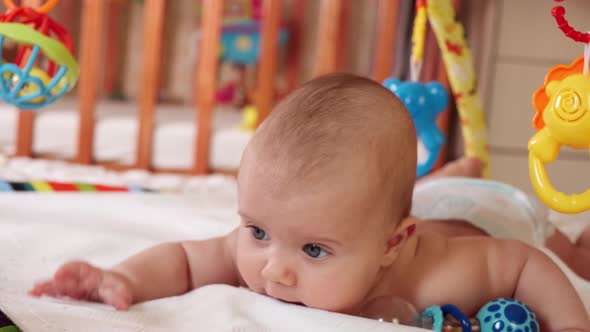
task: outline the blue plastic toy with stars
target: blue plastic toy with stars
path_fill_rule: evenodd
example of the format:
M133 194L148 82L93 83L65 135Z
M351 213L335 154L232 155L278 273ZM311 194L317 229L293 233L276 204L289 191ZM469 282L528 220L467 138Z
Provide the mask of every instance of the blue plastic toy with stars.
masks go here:
M417 167L417 177L419 178L430 172L433 168L439 156L441 150L446 141L445 137L436 124L436 120L438 116L447 106L449 99L448 93L442 84L436 81L424 84L416 81L400 81L394 78L389 78L383 82L383 85L395 94L403 103L409 112L412 118L419 139L425 148L428 155L425 161L419 163Z

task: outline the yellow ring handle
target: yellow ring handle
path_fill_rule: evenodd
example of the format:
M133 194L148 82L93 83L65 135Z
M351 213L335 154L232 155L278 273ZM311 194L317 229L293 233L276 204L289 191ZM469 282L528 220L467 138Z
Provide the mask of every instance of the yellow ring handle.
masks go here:
M40 13L45 14L46 14L56 6L59 0L47 0L44 4L38 7L34 7L35 10ZM4 0L4 2L5 6L9 9L14 9L18 7L15 5L13 0Z
M529 172L531 181L534 189L541 201L551 208L560 213L575 214L590 210L590 189L580 194L567 195L555 189L548 178L544 164L533 152L529 152Z

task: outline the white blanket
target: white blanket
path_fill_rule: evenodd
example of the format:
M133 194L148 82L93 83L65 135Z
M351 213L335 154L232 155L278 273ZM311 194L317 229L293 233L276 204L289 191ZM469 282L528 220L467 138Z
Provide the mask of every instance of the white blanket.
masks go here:
M179 297L163 299L133 306L129 312L118 312L105 305L47 298L31 298L25 294L35 280L50 276L59 264L68 259L85 259L95 264L108 266L135 252L158 242L185 239L196 239L225 234L237 223L234 200L221 199L214 193L204 192L190 196L138 194L14 194L0 195L0 307L25 331L61 332L96 331L283 331L392 331L392 325L371 320L331 313L287 304L241 289L221 285L209 286ZM398 326L397 331L414 331L419 329Z

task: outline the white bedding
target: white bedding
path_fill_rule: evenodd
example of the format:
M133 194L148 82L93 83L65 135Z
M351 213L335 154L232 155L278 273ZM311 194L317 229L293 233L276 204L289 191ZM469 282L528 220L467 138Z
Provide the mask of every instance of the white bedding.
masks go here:
M192 166L194 154L193 150L195 140L194 109L190 106L158 105L155 118L153 154L153 166L160 168L187 169ZM109 101L102 101L97 105L94 149L94 157L99 161L113 161L125 164L131 164L135 161L136 141L138 127L137 114L137 104L133 103ZM55 155L61 158L74 158L76 151L78 128L77 102L72 99L64 99L38 112L35 120L33 149L35 153ZM211 145L210 166L219 169L237 169L243 151L252 134L240 129L241 119L241 112L234 109L220 107L214 112ZM0 103L0 152L8 154L14 152L17 118L17 110L12 106Z
M132 195L50 194L15 194L0 196L0 306L25 332L32 331L98 331L283 331L392 331L390 326L375 321L332 313L286 304L240 289L222 285L210 286L179 297L164 299L133 306L129 312L120 312L103 305L45 298L37 299L26 296L26 291L36 279L50 275L62 260L81 258L102 265L110 265L138 250L161 241L210 237L228 232L237 221L233 201L216 199L215 195L186 196L139 194ZM401 327L397 331L413 331L417 329Z
M203 238L224 234L234 227L237 222L234 192L218 182L210 189L211 183L202 178L201 189L185 195L127 194L0 194L0 307L25 331L192 331L196 330L215 331L392 331L391 326L374 321L315 310L286 304L240 289L220 285L203 288L182 296L154 301L134 306L129 312L118 312L104 305L45 298L37 299L26 296L26 291L36 279L49 276L62 261L70 259L86 259L95 264L108 266L145 247L162 241ZM567 268L563 268L581 293L590 311L590 285L574 276ZM397 326L396 331L412 331L417 329Z

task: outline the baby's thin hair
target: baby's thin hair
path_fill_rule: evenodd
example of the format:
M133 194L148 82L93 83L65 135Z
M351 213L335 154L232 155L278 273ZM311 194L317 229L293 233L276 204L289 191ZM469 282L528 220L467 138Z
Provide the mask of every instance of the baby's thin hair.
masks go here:
M374 192L370 195L382 196L387 195L391 206L402 206L395 213L397 218L403 217L409 213L416 168L416 135L410 116L399 99L380 84L370 79L350 74L337 73L323 76L305 83L282 100L258 130L252 142L277 161L275 165L287 165L291 181L302 181L314 183L330 176L330 173L346 172L348 164L361 165ZM350 173L351 177L359 174Z

